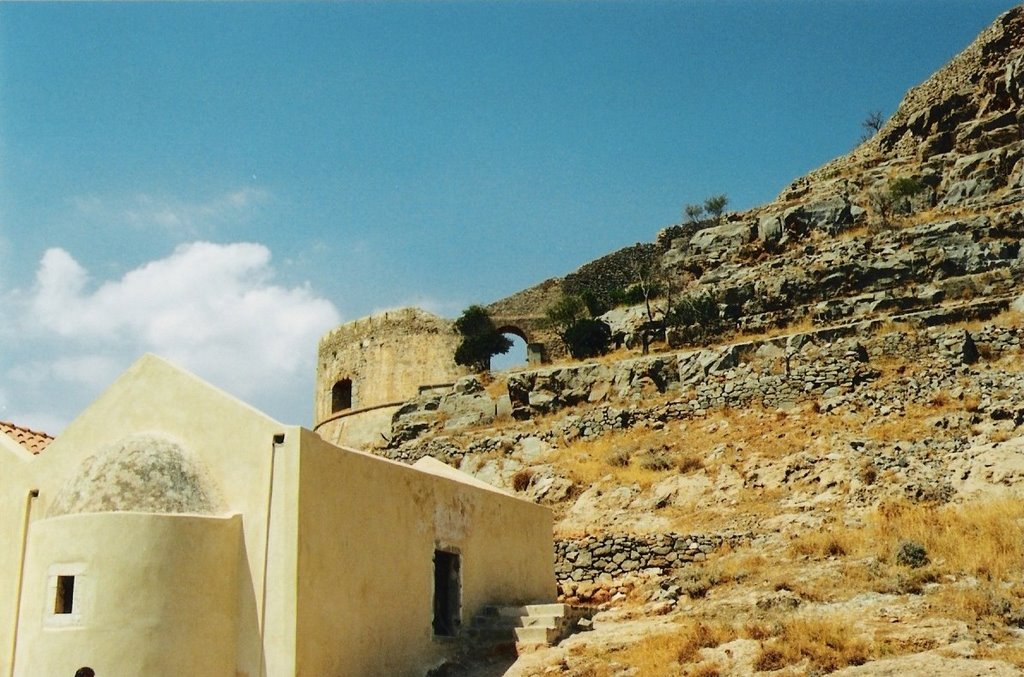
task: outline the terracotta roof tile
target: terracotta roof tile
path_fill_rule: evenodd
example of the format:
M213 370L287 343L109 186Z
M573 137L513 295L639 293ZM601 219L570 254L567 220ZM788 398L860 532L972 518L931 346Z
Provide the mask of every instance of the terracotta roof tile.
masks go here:
M12 423L0 421L0 433L4 433L33 454L38 454L42 451L53 441L53 437L45 433L18 426Z

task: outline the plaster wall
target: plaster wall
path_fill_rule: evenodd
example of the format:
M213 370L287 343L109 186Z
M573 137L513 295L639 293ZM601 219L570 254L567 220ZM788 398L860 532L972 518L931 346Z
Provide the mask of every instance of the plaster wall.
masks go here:
M483 604L552 601L555 596L550 510L498 492L449 479L362 453L334 448L305 430L301 454L296 676L375 674L414 675L438 660L446 645L432 636L434 548L455 548L462 556L462 620L467 623Z
M0 675L8 677L7 667L11 664L16 623L16 610L22 546L22 535L29 499L29 484L25 479L25 471L32 455L0 433Z
M77 481L85 460L125 437L143 432L169 436L190 452L215 480L217 489L226 513L245 514L242 526L245 547L240 548L237 583L237 638L229 644L237 649L237 669L240 676L253 677L259 675L264 658L260 632L259 617L262 606L273 435L287 433L276 455L288 457L287 450L298 443L298 435L276 421L153 355L142 357L52 442L45 452L23 464L23 477L15 483L4 477L2 494L3 507L14 506L21 515L26 486L40 489L32 510L32 520L44 518L62 488ZM9 608L0 619L0 628L13 623L13 603L5 592L0 600L0 611ZM268 635L278 623L286 634L290 619L279 614L268 614ZM0 520L4 530L2 552L7 553L10 534L16 534L17 526L8 524L6 513ZM269 646L267 660L277 651L283 652L282 662L291 663L291 649L287 644ZM287 577L288 561L269 562L268 569L283 568Z
M393 416L399 410L401 405L377 408L357 413L331 421L318 428L317 432L326 440L335 444L348 446L363 449L379 446L386 442L382 435L390 437L392 426Z
M239 549L241 541L241 516L224 518L130 513L93 513L42 520L33 523L27 556L19 641L14 674L18 677L46 675L73 675L80 666L89 665L101 675L194 675L234 677L235 673ZM55 582L57 574L75 574L72 614L54 614Z

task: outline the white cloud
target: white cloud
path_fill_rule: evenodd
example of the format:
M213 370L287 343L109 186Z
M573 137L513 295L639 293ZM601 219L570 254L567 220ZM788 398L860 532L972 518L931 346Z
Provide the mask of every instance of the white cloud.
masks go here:
M251 243L221 244L194 242L181 245L165 258L146 263L116 279L94 283L88 271L63 249L48 249L39 265L33 289L0 297L0 305L7 305L16 319L19 331L0 333L0 351L5 343L17 344L20 361L8 368L5 379L18 385L19 392L34 393L39 402L58 403L76 399L87 402L143 352L155 352L278 417L301 424L309 416L316 345L321 334L341 320L333 303L316 295L308 285L286 287L275 283L270 251L263 245ZM33 404L31 394L24 403L25 411L44 408ZM79 397L63 397L66 389L78 389ZM63 396L57 397L41 392L47 387ZM68 419L78 412L60 412Z
M271 198L267 191L255 187L243 186L200 201L192 201L141 193L126 198L106 199L93 195L76 197L72 202L79 215L109 223L123 223L135 228L149 228L158 227L175 234L195 237L226 223L236 223L245 219Z

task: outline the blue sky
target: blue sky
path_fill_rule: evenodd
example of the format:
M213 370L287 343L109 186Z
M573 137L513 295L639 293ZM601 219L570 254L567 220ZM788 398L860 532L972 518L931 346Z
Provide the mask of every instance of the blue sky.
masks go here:
M411 303L451 316L470 303L491 301L632 242L652 240L659 229L679 220L681 205L724 191L739 210L772 198L792 179L853 147L869 110L893 111L905 91L943 65L1013 1L703 1L699 2L235 3L0 4L0 312L0 418L57 431L143 351L160 352L286 422L310 423L316 339L332 323Z

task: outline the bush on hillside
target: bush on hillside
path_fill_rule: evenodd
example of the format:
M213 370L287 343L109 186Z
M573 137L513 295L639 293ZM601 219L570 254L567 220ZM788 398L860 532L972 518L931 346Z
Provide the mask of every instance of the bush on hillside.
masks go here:
M456 364L467 366L477 372L487 371L490 367L490 360L494 355L507 353L512 346L512 341L497 330L486 309L478 305L470 305L455 322L455 328L464 338L457 348L454 357Z

